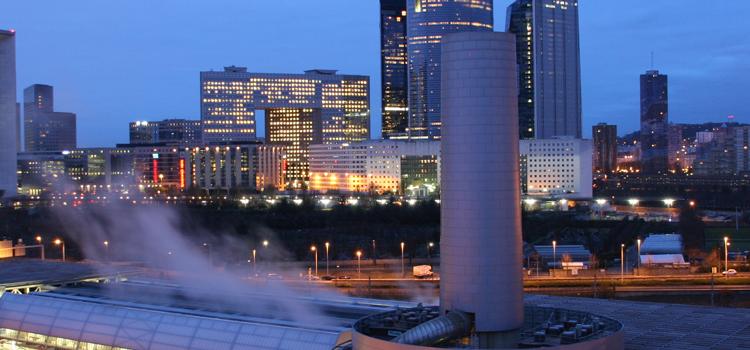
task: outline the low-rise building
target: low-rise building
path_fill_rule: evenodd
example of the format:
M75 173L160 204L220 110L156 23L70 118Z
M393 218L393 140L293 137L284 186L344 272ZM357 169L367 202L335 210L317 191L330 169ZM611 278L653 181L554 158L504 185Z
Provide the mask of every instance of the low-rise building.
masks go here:
M558 197L570 199L591 199L593 194L592 183L593 179L592 172L592 145L590 140L578 139L567 137L548 139L537 139L521 140L520 148L521 156L521 184L523 195L533 197Z
M433 141L374 140L356 143L342 143L311 145L310 150L310 189L314 191L327 192L333 191L345 193L385 193L400 194L407 190L415 190L425 185L435 191L439 188L439 142Z

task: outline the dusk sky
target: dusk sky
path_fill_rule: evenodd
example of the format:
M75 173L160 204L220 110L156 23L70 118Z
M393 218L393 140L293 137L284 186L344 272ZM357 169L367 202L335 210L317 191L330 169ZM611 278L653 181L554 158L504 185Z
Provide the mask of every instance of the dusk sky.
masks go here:
M296 73L312 68L338 69L342 73L371 75L373 137L380 135L380 81L378 0L134 0L122 1L80 0L5 1L0 17L0 28L16 28L19 99L23 88L36 82L55 86L56 110L78 113L78 140L81 147L108 146L128 141L128 121L155 120L171 117L199 118L199 72L231 65L247 66L250 71ZM650 68L650 54L655 52L655 67L670 76L670 122L724 121L732 114L737 122L750 122L750 28L747 23L750 6L749 0L636 0L627 2L611 0L580 0L584 135L591 135L591 125L600 122L617 123L621 134L635 130L639 123L639 74ZM495 0L495 24L498 31L505 30L505 8L512 0Z

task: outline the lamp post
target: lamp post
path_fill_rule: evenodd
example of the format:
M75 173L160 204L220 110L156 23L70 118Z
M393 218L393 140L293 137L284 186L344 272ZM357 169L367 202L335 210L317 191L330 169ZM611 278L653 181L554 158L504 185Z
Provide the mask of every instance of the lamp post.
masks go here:
M362 251L357 250L359 251L356 252L357 262L357 267L358 279L361 279L361 261Z
M329 252L330 244L329 242L325 242L326 256L326 275L328 276L330 275L329 268Z
M55 245L60 246L61 246L62 257L62 261L65 262L66 260L65 249L65 245L64 241L60 240L61 239L56 239L54 242Z
M556 240L554 240L552 241L553 251L553 263L552 270L553 268L553 271L556 266L556 248L557 244Z
M42 237L38 235L38 236L35 237L36 240L41 249L41 260L44 261L45 259L45 248L43 244L42 243Z
M624 280L624 252L625 244L621 244L621 282L625 281Z
M403 242L400 243L401 251L401 267L402 277L406 276L405 275L404 257L404 253L405 243Z
M429 242L427 246L427 252L428 264L431 259L431 250L434 246L434 244L433 242Z
M252 256L253 274L256 275L257 275L256 260L256 255L257 253L256 249L253 249L252 252Z
M315 276L318 276L318 254L316 246L312 245L310 249L314 254L315 263L314 268L315 266Z
M641 245L642 241L639 237L639 239L637 239L637 266L639 274L640 272L640 267L641 261L640 262L641 249Z
M105 240L103 243L105 248L105 256L107 261L111 260L110 259L109 254L109 241Z
M729 269L728 260L728 251L729 241L729 237L725 236L724 238L725 262L725 276L727 279L729 275L728 271Z

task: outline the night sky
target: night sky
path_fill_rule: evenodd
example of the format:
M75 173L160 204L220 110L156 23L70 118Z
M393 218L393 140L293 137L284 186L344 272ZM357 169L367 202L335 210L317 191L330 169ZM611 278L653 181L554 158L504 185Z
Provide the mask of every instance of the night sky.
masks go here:
M199 118L199 72L229 65L247 66L250 71L296 73L312 68L337 69L344 73L371 75L372 88L372 135L380 136L380 105L378 0L125 0L113 1L91 0L10 0L4 2L0 16L0 27L17 29L19 101L23 88L36 82L56 86L56 110L77 113L79 147L108 146L128 141L128 121L162 119L170 117ZM655 67L670 76L670 122L724 121L732 114L738 122L750 122L750 28L747 23L750 0L699 1L695 0L580 0L584 135L590 135L592 123L605 122L618 124L621 134L637 129L639 114L639 74L650 68L651 52L655 53ZM506 7L512 0L496 0L496 31L504 30Z

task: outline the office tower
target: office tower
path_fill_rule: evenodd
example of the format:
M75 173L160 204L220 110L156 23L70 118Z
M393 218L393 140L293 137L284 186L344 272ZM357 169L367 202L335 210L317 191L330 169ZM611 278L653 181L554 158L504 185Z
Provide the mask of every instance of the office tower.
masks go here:
M23 148L21 141L22 136L21 129L22 122L21 117L21 108L20 103L16 103L16 114L15 118L16 124L16 148L18 152L21 152Z
M617 126L605 123L601 123L594 126L592 131L593 139L593 167L595 172L607 174L613 172L617 167L617 156L618 152L617 135Z
M589 199L593 197L592 150L592 140L578 139L568 136L549 139L533 139L521 140L520 146L521 162L521 172L522 194L529 196L556 197L563 199Z
M369 138L370 109L369 100L369 76L341 75L333 70L310 70L302 74L248 73L245 67L228 67L222 72L201 72L201 118L203 122L203 140L208 143L215 143L255 139L255 110L266 110L266 143L286 147L287 174L291 187L301 188L307 185L309 166L309 145L316 143L349 142L363 141Z
M18 125L17 114L16 81L15 30L0 30L0 199L15 196L17 191L17 143L16 136Z
M167 119L153 122L145 121L138 121L129 123L130 137L130 144L164 144L172 146L189 147L197 146L202 144L202 124L200 120L175 119Z
M70 113L54 112L54 92L52 86L39 84L35 84L24 89L24 142L26 152L50 152L76 149L76 114Z
M556 136L572 136L578 138L582 138L582 120L578 4L577 0L570 1L548 0L516 0L507 10L506 30L516 35L517 41L518 80L519 130L522 139L535 138L546 139Z
M382 123L382 132L383 138L403 138L407 136L408 120L408 69L406 0L380 0L381 60Z
M408 56L409 64L408 69L409 135L413 138L422 138L439 139L441 135L441 47L442 37L447 34L460 32L483 31L493 31L493 0L475 0L471 1L455 0L408 0L407 4L408 12L407 16Z
M641 102L641 122L640 137L642 174L655 174L667 172L668 162L668 76L660 74L658 70L650 70L640 76Z

